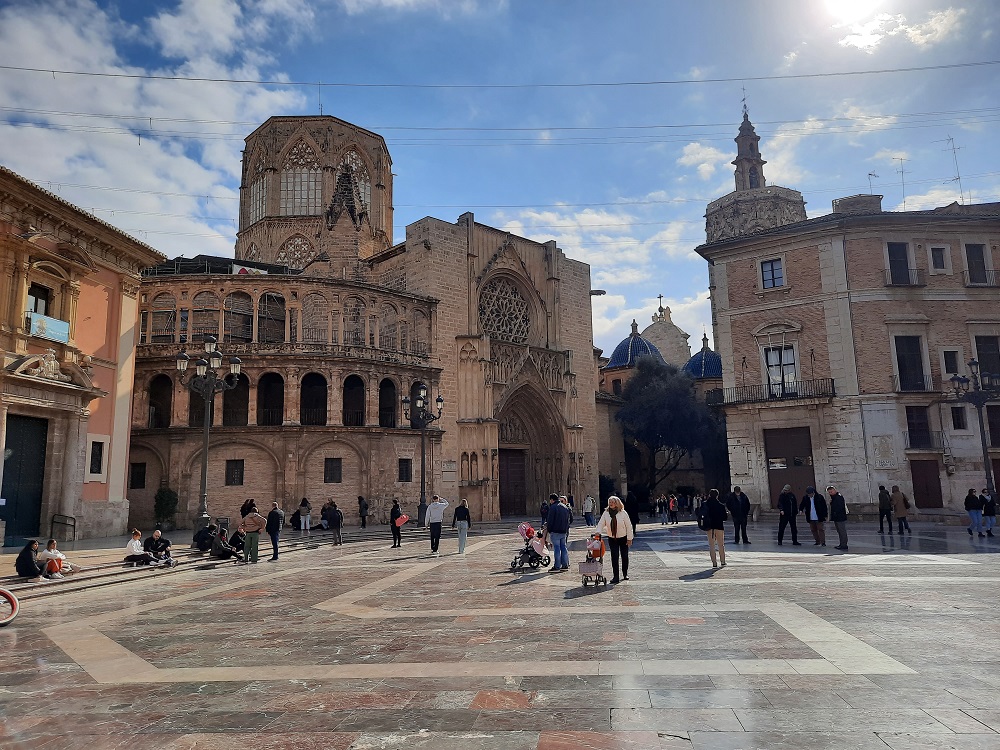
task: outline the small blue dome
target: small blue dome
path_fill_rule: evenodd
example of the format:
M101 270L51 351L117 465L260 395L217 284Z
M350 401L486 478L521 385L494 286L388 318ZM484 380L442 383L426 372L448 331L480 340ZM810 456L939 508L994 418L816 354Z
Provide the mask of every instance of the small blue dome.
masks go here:
M722 371L721 356L710 348L708 343L707 333L703 338L703 348L689 359L682 370L696 379L722 378Z
M655 345L644 339L638 332L638 325L634 319L632 325L632 334L617 345L605 369L628 367L634 367L638 359L644 356L653 356L661 362L665 362Z

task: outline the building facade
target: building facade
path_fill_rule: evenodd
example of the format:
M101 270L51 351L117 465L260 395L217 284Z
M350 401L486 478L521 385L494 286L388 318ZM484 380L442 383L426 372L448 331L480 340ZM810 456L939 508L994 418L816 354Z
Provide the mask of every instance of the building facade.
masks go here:
M172 359L180 349L197 349L204 335L217 336L222 349L244 361L239 387L216 397L209 467L210 514L232 516L245 497L279 501L289 510L303 498L338 501L349 521L357 518L357 495L364 495L379 516L398 498L412 515L419 495L420 435L403 413L402 396L413 397L422 384L445 400L442 417L426 430L427 492L468 499L476 519L531 514L548 492L597 493L598 468L589 266L568 258L554 242L538 243L477 222L470 212L451 222L427 217L408 226L402 243L392 239L392 176L388 151L380 136L332 117L273 117L247 138L236 259L200 258L165 263L144 278L133 444L133 519L149 524L156 490L167 485L180 492L182 524L197 508L203 404L180 384Z
M722 363L723 387L708 396L726 412L732 479L766 507L773 507L784 483L801 495L807 486L835 484L852 503L874 503L880 484L901 486L921 509L960 509L967 489L984 487L984 464L975 409L954 399L948 380L955 374L969 375L967 361L975 357L984 372L1000 372L1000 204L952 205L928 211L883 212L880 196L863 195L836 200L830 214L808 220L776 221L755 226L748 216L737 216L721 235L710 204L706 225L709 242L696 249L709 263L715 336ZM1000 462L1000 404L986 406L987 430L994 472ZM753 214L756 209L753 195L732 203ZM741 186L738 168L737 193L754 191Z
M124 533L129 512L126 487L140 270L164 259L158 252L6 169L0 167L0 261L4 272L0 284L0 357L0 440L5 448L0 496L0 530L5 544L16 545L25 538L51 534L68 539Z

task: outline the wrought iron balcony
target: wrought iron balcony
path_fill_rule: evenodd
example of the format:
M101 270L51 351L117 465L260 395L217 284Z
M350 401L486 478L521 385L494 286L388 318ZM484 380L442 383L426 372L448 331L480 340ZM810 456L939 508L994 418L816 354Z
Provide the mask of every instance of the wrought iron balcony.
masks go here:
M343 409L343 426L356 426L360 427L365 425L365 414L364 410L355 410Z
M964 283L966 287L1000 287L1000 271L979 269L974 271L964 270L963 275Z
M938 431L909 431L904 433L906 449L911 450L939 451L943 451L947 448L946 433Z
M323 426L327 424L327 408L302 408L300 411L300 424L306 426Z
M918 269L906 269L897 268L884 270L885 286L898 286L921 287L926 286L926 282L925 271Z
M938 388L934 385L930 376L921 372L905 372L898 375L894 375L894 388L895 392L937 392Z
M836 396L834 380L830 378L735 387L708 391L705 399L709 405L730 405L831 397Z

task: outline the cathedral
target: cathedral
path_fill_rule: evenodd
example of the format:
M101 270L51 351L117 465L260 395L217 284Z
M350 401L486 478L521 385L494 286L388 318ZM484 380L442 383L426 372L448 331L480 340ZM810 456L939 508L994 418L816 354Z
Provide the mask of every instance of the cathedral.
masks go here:
M570 259L554 241L539 243L478 222L470 211L452 222L427 216L407 226L402 240L393 239L392 161L382 136L330 116L272 117L245 139L236 258L201 256L173 259L146 271L142 285L130 462L130 524L150 527L157 489L169 487L181 495L176 523L184 527L198 509L204 400L186 387L174 363L183 350L195 361L211 336L225 354L242 360L230 389L213 397L207 507L212 516L235 516L243 499L276 500L289 512L306 496L316 507L331 498L341 506L349 523L357 519L357 497L365 495L376 518L385 516L394 498L415 516L423 464L428 492L468 501L476 520L531 515L550 492L597 496L599 465L595 401L598 353L593 346L589 265ZM422 430L411 409L422 392L433 408L440 395L440 417Z

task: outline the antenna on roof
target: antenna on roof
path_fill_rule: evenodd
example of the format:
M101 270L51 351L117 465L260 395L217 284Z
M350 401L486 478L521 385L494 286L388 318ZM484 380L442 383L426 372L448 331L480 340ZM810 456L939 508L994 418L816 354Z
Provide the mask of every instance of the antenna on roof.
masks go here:
M933 142L944 142L950 144L948 149L952 152L955 169L955 177L947 182L958 182L960 197L960 203L964 204L965 199L957 156L957 151L964 147L955 146L954 138L948 135L946 139ZM970 204L971 202L971 193L970 195Z
M743 94L742 101L742 112L745 119L748 119L748 110L746 92L745 85L742 85L742 90Z
M318 82L317 85L318 105L319 115L323 115L322 90L322 82Z
M905 199L906 201L905 192L905 171L903 164L907 159L904 157L893 157L893 160L898 161L900 166L897 171L900 175L901 179L902 197L902 207L904 211L906 210Z
M872 178L879 178L879 175L873 171L868 173L868 178L870 190L870 194L873 194Z

